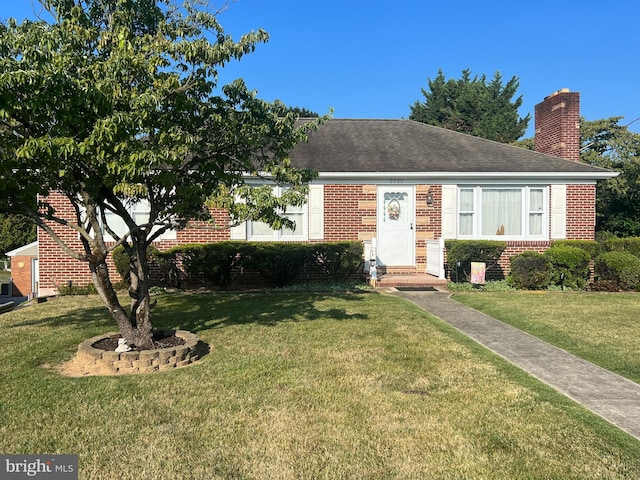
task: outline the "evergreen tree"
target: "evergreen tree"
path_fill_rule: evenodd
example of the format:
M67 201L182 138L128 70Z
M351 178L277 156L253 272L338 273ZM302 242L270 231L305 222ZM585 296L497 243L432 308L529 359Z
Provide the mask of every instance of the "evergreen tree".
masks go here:
M513 100L519 86L519 79L514 76L504 85L501 73L497 72L489 83L485 75L472 77L471 71L467 69L462 71L462 77L458 80L446 79L441 69L435 79L428 79L429 90L422 89L424 101L416 101L412 107L409 119L504 143L510 143L515 141L525 133L530 119L530 114L523 118L519 117L518 110L522 104L522 95Z

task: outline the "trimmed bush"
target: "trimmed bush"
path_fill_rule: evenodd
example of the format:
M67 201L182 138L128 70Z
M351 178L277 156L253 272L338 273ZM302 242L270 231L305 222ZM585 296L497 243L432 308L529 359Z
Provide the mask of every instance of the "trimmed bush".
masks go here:
M587 240L571 239L569 240L557 240L553 241L551 246L568 246L573 247L580 248L588 252L593 259L599 255L602 251L602 246L597 241L593 240Z
M506 248L506 242L502 241L464 240L450 240L445 243L448 266L449 264L450 276L457 281L459 276L461 281L469 281L471 273L471 262L485 262L488 270L497 265L498 260ZM454 276L450 272L455 272Z
M640 258L640 237L636 237L620 238L615 237L605 240L604 244L607 251L624 252L630 253Z
M243 256L242 265L247 268L257 271L266 278L270 280L276 287L281 287L292 284L294 280L301 272L303 267L313 259L313 253L315 248L313 244L257 243L253 243L248 251L246 256Z
M325 276L335 281L342 281L350 278L359 271L362 265L363 255L363 246L361 242L357 241L349 242L321 243L313 244L314 250L313 254L315 267Z
M596 280L596 288L602 290L632 290L637 288L640 284L640 259L634 255L628 252L624 252L612 251L600 255L595 259L594 269Z
M552 283L574 289L582 289L586 286L590 272L590 263L591 257L589 253L581 248L561 245L553 245L545 253L551 264L552 272Z
M225 241L205 244L190 244L172 248L170 252L180 258L184 272L193 277L201 276L224 290L231 284L234 270L239 267L245 256L250 249L247 242Z
M534 251L528 251L515 256L510 259L510 274L508 278L509 285L521 289L536 290L549 288L552 278L551 264L547 255Z

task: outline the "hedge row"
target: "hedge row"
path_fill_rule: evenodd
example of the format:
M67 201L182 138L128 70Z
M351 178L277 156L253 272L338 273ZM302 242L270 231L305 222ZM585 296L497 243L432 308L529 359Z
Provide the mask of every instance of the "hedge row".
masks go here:
M223 241L213 243L180 245L163 252L155 250L150 251L153 265L162 272L163 284L167 286L180 287L186 284L193 286L212 284L225 289L238 282L251 278L264 280L277 287L289 285L297 281L306 273L305 279L312 279L316 281L340 281L355 277L362 270L363 252L362 243L357 241L321 243L257 243L234 241ZM123 281L127 280L129 265L128 258L122 249L114 253L114 261Z
M545 289L552 285L557 285L574 289L582 289L587 285L590 274L591 255L585 250L572 246L559 244L552 246L543 253L531 251L512 257L510 263L511 271L507 281L514 287L525 289Z
M511 258L511 271L508 280L511 285L525 289L544 289L556 284L576 289L586 288L590 274L590 264L593 260L593 289L613 291L638 289L640 285L640 238L610 238L601 244L595 241L579 240L569 240L555 241L545 253L526 252Z

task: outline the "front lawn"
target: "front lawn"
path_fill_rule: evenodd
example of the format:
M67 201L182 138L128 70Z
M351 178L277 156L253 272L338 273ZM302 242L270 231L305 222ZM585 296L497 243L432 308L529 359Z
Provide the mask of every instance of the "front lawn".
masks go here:
M465 304L516 327L585 359L628 378L640 384L640 295L636 293L572 292L522 292L496 292L456 293L453 298Z
M639 479L640 443L475 344L403 299L371 293L336 295L278 293L261 295L159 295L155 323L195 331L212 349L198 364L170 372L122 377L61 377L54 367L71 358L81 340L115 329L97 297L67 297L0 315L3 337L0 355L0 453L70 453L80 455L80 479L332 479L345 478L398 479L452 478Z

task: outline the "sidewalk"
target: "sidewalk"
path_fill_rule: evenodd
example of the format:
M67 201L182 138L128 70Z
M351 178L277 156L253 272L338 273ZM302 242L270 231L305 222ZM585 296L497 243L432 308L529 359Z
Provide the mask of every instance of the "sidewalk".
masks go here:
M561 349L544 342L528 334L451 299L449 292L431 291L397 291L393 289L390 293L407 299L455 328L508 361L640 440L640 385L577 357Z

